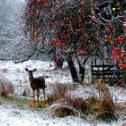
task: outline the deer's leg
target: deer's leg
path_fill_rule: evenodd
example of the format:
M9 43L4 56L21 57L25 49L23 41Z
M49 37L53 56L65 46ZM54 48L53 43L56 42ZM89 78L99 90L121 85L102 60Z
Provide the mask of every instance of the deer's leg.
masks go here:
M41 89L38 89L37 92L37 99L39 102L40 90Z
M44 99L45 101L45 89L43 89L43 93Z
M33 100L35 100L35 90L33 90Z

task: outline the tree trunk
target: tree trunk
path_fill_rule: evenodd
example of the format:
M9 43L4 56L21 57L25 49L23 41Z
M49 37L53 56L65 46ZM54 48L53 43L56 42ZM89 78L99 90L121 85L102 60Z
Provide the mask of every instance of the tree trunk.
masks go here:
M60 68L58 69L62 69L64 61L64 57L63 59L62 56L60 56L58 57L56 53L57 53L57 52L56 48L54 48L52 49L53 55L53 59L55 63L55 69Z
M55 59L56 68L62 69L63 67L64 60L61 56L60 58Z
M88 56L85 60L84 58L83 64L81 64L79 59L77 57L77 61L79 66L79 73L81 80L81 82L83 82L85 74L85 67L84 67L86 63L87 59L88 61Z
M68 64L71 74L73 81L74 82L79 82L80 83L77 73L75 66L72 60L72 58L70 54L68 54L67 60Z
M84 66L83 67L78 59L79 71L79 75L81 79L81 82L83 82L84 76L85 75L85 71Z

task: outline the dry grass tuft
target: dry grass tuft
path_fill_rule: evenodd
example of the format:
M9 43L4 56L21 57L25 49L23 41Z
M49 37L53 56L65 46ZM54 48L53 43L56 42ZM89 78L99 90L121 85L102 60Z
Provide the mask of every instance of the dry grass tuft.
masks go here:
M89 102L81 98L77 98L75 99L71 99L71 103L70 101L71 106L72 106L76 109L80 111L82 113L87 115L88 114L88 110Z
M86 114L87 115L91 113L91 114L95 114L96 110L95 112L96 106L98 109L98 106L99 108L98 103L100 104L101 103L97 102L98 100L97 98L93 98L85 100L82 98L71 99L70 97L65 97L67 98L61 98L49 106L48 107L45 112L46 114L55 116L62 117L69 115L79 116L78 115L79 111L81 113L81 117L86 118Z
M46 116L47 115L50 116L48 115L53 116L64 117L68 115L76 115L77 111L72 105L71 102L71 100L67 98L62 98L58 100L46 108L44 112Z
M93 78L93 83L95 87L98 91L99 95L99 101L100 99L98 112L97 114L97 118L100 118L104 120L109 119L107 118L111 119L115 118L115 106L111 93L109 89L106 85L102 79Z
M52 104L46 108L45 113L46 114L53 116L64 117L68 115L73 115L75 113L74 108L71 104L72 102L70 97L68 97L67 93L69 89L68 85L62 84L58 84L54 85L52 94L48 96L48 100L49 104Z
M109 90L105 84L101 79L96 79L94 85L98 91L99 93L99 97L94 96L89 98L85 100L82 98L78 98L70 99L72 98L66 95L66 94L68 90L68 86L66 85L58 85L54 86L53 93L48 99L49 101L47 102L51 103L53 107L50 108L51 112L53 110L55 110L57 117L59 114L60 118L61 116L63 117L67 115L71 114L73 108L79 112L83 115L89 115L87 114L97 115L97 119L102 118L104 120L107 114L108 118L114 118L115 110L115 106L113 101L112 96ZM53 104L55 104L55 108L53 105ZM109 115L111 116L108 116Z
M99 98L104 99L104 97L108 96L112 95L111 94L108 88L103 80L104 79L100 79L94 78L93 82L94 86L97 90L99 94Z
M94 113L98 112L100 103L101 102L99 98L95 96L93 96L87 99L88 103L89 101L88 108L88 113L92 114L96 114Z
M53 87L53 91L52 94L48 96L48 102L51 103L52 103L62 98L66 98L67 97L66 94L68 90L68 86L64 84L57 84Z
M65 117L70 115L74 115L73 114L72 110L66 107L67 108L63 107L59 107L61 108L57 108L55 111L55 116L60 117Z
M53 87L53 91L51 95L48 96L48 101L42 102L37 102L33 101L30 103L30 107L35 108L39 107L40 108L46 108L44 112L46 114L52 116L64 117L70 115L78 116L78 113L80 113L82 118L83 117L85 118L89 115L96 115L97 119L103 119L103 120L107 118L111 119L115 118L115 107L111 94L109 90L106 86L103 81L99 79L100 80L96 80L94 86L95 84L95 86L99 92L100 97L93 96L85 100L86 99L80 98L71 98L67 93L69 89L68 85L62 84L58 84ZM102 96L102 100L101 98Z
M0 94L1 96L5 96L5 97L9 96L9 95L14 93L14 88L12 82L6 78L2 76L0 76Z
M3 102L3 101L1 97L0 98L0 106Z
M99 111L103 112L107 112L108 111L110 113L114 114L115 106L115 105L111 97L106 97L103 101L102 100L99 108Z
M101 102L99 108L99 112L98 112L96 117L99 119L106 120L116 119L115 112L116 111L114 102L111 96L112 95L108 96L104 97L104 98Z

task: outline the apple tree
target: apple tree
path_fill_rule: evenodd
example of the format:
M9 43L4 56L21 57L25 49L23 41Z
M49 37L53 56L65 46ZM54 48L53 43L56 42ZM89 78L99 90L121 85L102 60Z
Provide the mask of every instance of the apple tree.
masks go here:
M125 17L124 13L125 9L124 2L123 0L119 1L115 1L101 0L98 1L94 0L77 0L79 1L73 0L26 0L26 6L24 16L23 15L25 25L24 30L25 35L27 36L30 42L38 43L40 46L42 51L46 51L48 54L52 55L56 63L61 58L65 59L68 63L71 73L74 82L78 82L83 81L84 75L84 66L86 62L89 57L95 58L99 58L103 60L109 59L118 60L119 66L125 68L126 61L125 54L126 43L125 34ZM76 69L74 61L76 61L79 66L79 71ZM118 54L116 50L121 50ZM79 72L80 78L78 77ZM123 58L120 60L121 56Z

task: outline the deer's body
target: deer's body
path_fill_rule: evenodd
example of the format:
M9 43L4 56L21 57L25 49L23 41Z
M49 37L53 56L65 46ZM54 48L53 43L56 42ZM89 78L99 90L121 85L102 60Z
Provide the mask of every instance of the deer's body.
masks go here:
M37 100L39 100L40 94L40 89L44 90L43 91L44 98L45 100L45 90L46 86L45 83L45 79L42 77L38 77L34 78L33 73L35 70L36 72L36 69L32 70L28 70L26 67L25 69L28 73L29 77L30 85L33 91L33 100L35 97L35 91L37 91Z
M34 77L29 77L29 79L31 87L33 90L42 89L44 90L45 88L45 79L42 77L32 78Z

